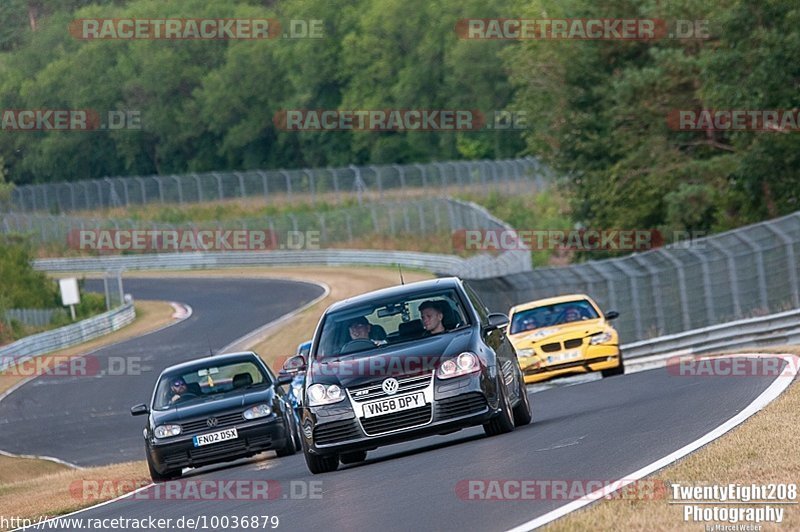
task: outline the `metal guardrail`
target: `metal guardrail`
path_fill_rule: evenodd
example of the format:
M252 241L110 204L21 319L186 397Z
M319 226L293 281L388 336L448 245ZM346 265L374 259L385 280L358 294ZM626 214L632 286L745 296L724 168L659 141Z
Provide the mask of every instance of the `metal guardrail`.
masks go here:
M669 353L682 354L702 354L726 349L751 348L800 343L800 309L775 314L725 323L642 341L621 345L624 358L632 359Z
M34 327L44 327L53 322L56 318L67 317L68 315L65 309L61 308L48 308L44 309L36 308L16 308L14 309L6 309L3 316L3 321L9 324L12 320Z
M0 371L4 371L14 362L18 363L55 350L64 348L90 340L114 331L132 322L136 316L133 302L129 302L115 309L64 327L26 337L0 348Z
M34 267L38 270L49 272L92 272L122 270L180 270L242 267L315 265L320 266L369 265L391 266L400 265L407 267L425 269L439 274L460 276L464 278L477 278L474 276L491 276L506 272L521 271L529 266L530 255L518 253L514 256L502 256L495 258L481 256L468 259L447 255L419 252L328 249L322 250L247 252L212 252L130 255L107 257L95 257L40 259L34 261Z
M616 323L621 337L634 341L674 334L746 318L800 308L800 211L790 215L707 237L683 242L622 258L587 262L565 267L537 268L531 271L482 280L475 286L491 310L507 312L510 307L528 301L569 293L587 293L605 309L617 309L621 315Z
M212 172L165 176L107 177L103 179L18 186L12 192L12 209L21 212L68 212L154 203L167 204L182 204L230 199L261 198L267 203L290 201L302 195L314 204L322 195L339 204L344 198L356 198L361 205L363 197L382 201L384 193L392 192L401 196L422 189L426 195L447 193L449 189L476 186L482 189L510 189L513 182L526 181L540 189L546 187L552 176L549 171L533 157L516 159L485 161L456 161L401 165L377 165L288 170L262 170L231 172Z

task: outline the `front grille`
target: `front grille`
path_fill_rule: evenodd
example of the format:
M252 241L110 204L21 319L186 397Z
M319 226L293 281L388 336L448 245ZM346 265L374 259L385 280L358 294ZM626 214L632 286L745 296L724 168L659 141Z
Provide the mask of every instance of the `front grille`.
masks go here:
M314 430L314 439L315 443L320 445L331 444L358 438L360 434L355 418L352 418L347 420L330 422L316 426Z
M173 451L165 453L161 456L161 462L166 466L182 464L186 463L188 456L186 449L179 451Z
M362 418L361 423L364 430L368 435L375 435L425 424L431 421L432 409L431 404L427 404L423 407L369 418Z
M257 434L247 438L247 442L250 447L255 447L268 446L272 443L272 438L270 434Z
M554 342L556 343L551 343L545 344L541 346L542 351L547 352L555 352L561 350L561 344L558 342Z
M566 350L567 349L576 348L582 346L583 342L583 338L577 338L573 339L569 339L564 342L564 346Z
M205 417L201 419L189 421L181 423L182 433L187 434L191 434L199 432L204 432L235 425L244 421L244 419L241 412L235 412L233 413L229 413ZM216 426L212 427L208 427L207 420L211 417L215 417L218 422Z
M228 441L215 443L210 445L189 450L189 455L192 460L201 460L210 457L223 454L233 454L246 451L246 443L244 439L237 439Z
M348 392L354 401L361 402L383 398L388 396L382 389L382 384L383 380L376 383L355 387L348 388ZM431 381L432 373L428 373L411 377L398 378L399 389L393 395L422 390L428 386Z
M479 392L472 392L465 394L439 400L436 404L437 420L441 420L459 417L482 412L488 407L487 402L483 394Z

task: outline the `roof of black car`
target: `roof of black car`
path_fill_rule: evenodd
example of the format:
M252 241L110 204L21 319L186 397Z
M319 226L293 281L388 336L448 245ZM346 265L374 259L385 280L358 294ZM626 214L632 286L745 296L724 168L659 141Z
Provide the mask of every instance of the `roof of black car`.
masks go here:
M254 357L258 358L256 354L249 351L243 352L225 353L193 359L185 362L170 366L164 369L162 373L170 373L187 369L197 365L214 364L221 364L250 359Z
M382 298L392 298L407 293L422 291L429 289L441 289L454 288L458 286L460 281L457 277L445 277L440 278L398 285L369 292L340 301L331 305L327 312L344 309L352 306L356 306Z

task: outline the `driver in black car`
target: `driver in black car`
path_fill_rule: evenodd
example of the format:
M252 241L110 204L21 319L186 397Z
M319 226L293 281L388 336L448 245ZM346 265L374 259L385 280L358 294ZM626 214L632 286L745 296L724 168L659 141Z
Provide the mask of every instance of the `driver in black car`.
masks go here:
M173 379L170 386L171 391L173 395L170 399L170 404L173 404L181 400L186 393L187 395L188 389L187 385L185 381L182 377L178 377Z

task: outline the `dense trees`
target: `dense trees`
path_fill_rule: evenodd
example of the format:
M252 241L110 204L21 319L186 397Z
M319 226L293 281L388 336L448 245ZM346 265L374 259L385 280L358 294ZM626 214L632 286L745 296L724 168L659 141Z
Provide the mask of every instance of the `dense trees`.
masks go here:
M383 0L376 2L245 1L213 3L197 0L166 3L160 0L101 2L73 1L40 11L46 14L31 32L27 17L28 1L14 0L1 11L11 27L0 38L0 76L0 101L4 109L54 108L59 109L130 110L141 113L141 131L18 133L0 135L0 147L12 181L21 183L94 178L109 175L168 173L221 169L316 166L374 162L411 162L471 156L506 157L519 153L523 147L519 132L422 133L418 132L289 132L275 128L272 117L282 109L477 108L487 112L506 107L512 94L504 67L496 55L503 44L461 42L454 32L454 20L475 14L497 16L507 11L502 2L490 10L478 3ZM71 20L89 18L198 18L202 17L277 18L285 25L291 19L323 20L325 38L218 41L124 40L79 41L66 32Z
M518 8L529 17L649 17L667 20L707 20L710 38L634 42L584 41L530 41L507 51L517 90L517 102L535 118L527 135L529 150L542 156L560 172L569 176L575 217L591 225L705 231L719 230L798 210L800 195L800 136L795 132L691 132L671 130L666 123L670 111L682 109L795 109L800 108L800 61L800 34L797 30L800 6L794 1L723 0L718 2L623 0L530 0Z

